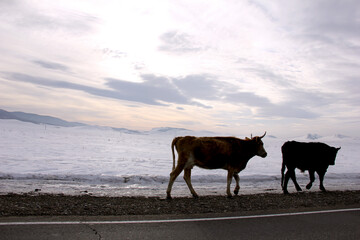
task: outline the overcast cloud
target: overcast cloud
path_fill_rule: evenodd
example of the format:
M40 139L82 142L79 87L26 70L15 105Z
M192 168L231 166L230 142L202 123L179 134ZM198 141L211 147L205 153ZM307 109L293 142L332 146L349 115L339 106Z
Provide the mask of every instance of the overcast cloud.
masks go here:
M360 71L360 1L262 1L258 0L246 1L133 1L129 2L115 1L37 1L27 0L23 1L0 1L0 24L0 86L3 93L0 99L0 107L6 110L23 111L56 116L71 121L81 121L92 124L139 129L168 126L235 134L261 133L266 130L274 135L285 136L304 135L310 132L326 135L337 134L360 135Z

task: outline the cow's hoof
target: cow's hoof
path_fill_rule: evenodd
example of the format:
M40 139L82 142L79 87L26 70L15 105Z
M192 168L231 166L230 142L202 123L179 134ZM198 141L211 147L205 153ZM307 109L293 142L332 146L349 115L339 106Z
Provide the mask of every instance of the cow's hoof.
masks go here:
M228 200L229 199L232 199L234 197L231 195L227 195Z
M198 199L200 197L197 195L193 195L194 200L195 199Z
M290 194L289 193L287 190L285 190L282 192L286 195Z
M307 186L306 184L306 189L310 190L312 186L312 184L308 184Z
M327 192L327 191L324 187L320 187L320 190L323 192Z
M166 199L168 200L172 200L172 197L171 196L167 196Z
M302 192L302 189L300 188L295 189L299 192Z
M237 195L238 195L239 191L240 190L234 190L234 194Z

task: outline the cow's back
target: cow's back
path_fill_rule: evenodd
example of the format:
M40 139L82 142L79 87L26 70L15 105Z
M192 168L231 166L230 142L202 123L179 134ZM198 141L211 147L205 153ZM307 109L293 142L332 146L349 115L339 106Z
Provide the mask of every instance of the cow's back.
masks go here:
M176 144L176 148L179 155L182 155L187 158L191 158L197 166L208 169L212 169L223 168L232 161L234 157L235 151L234 145L237 140L236 138L228 137L200 137L186 136L178 140Z

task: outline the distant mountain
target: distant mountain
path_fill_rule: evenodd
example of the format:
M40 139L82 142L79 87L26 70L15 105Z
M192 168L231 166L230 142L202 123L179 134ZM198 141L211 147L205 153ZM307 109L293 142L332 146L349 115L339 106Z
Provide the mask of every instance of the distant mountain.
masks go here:
M4 110L0 109L0 119L15 119L16 117L15 115L10 112L8 112Z
M335 134L334 137L337 138L343 139L344 138L350 138L350 137L345 135L339 134Z
M209 131L195 131L184 128L165 127L157 127L159 128L154 128L147 132L149 134L155 134L168 135L177 136L181 135L183 136L187 135L198 136L215 136L219 135L219 134Z
M151 129L151 132L156 132L161 133L172 132L177 131L175 132L182 131L191 131L189 130L184 128L180 128L164 127L158 127L160 128L155 128Z
M267 137L271 138L276 139L277 137L273 135L268 135Z
M306 136L296 137L300 140L320 141L332 140L341 139L347 139L352 137L350 137L345 135L339 134L323 136L317 134L313 134L309 133L310 134L304 135Z
M140 131L123 128L110 127L90 125L85 124L77 122L70 122L63 120L59 118L48 116L22 112L10 112L0 109L0 119L12 119L20 121L33 123L36 124L44 124L65 127L72 127L81 126L90 128L111 129L122 133L131 134L169 134L175 136L179 134L185 135L189 134L202 136L207 135L214 135L215 133L209 131L205 131L195 132L191 130L183 128L179 128L165 127L154 128L149 131Z
M320 138L323 137L317 134L311 134L309 133L306 138L307 139L311 140L315 140Z
M47 116L21 112L8 112L4 110L0 109L0 119L13 119L25 122L28 122L38 124L45 124L58 126L69 127L82 126L86 126L86 124L75 122L69 122L58 118Z
M124 128L116 128L112 127L112 129L116 131L125 133L130 134L141 134L142 132L136 130L132 130Z
M44 124L57 126L68 127L84 126L93 127L102 127L100 126L93 126L77 122L69 122L58 118L30 113L20 112L10 112L0 109L0 119L12 119L20 121L33 123L36 124ZM141 134L142 132L134 130L132 130L124 128L119 128L109 127L112 129L116 131L117 131L130 134Z

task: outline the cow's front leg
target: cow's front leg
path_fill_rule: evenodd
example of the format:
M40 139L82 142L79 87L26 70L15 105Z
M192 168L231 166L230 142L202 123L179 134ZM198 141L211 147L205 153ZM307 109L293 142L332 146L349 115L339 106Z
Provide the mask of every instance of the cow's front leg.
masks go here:
M306 189L308 189L308 190L312 187L312 183L313 183L315 179L314 172L313 170L309 170L309 174L310 180L309 184L306 185Z
M227 182L227 197L230 198L232 197L232 195L230 191L230 187L232 180L233 175L234 175L233 171L229 170L228 169Z
M233 175L236 182L236 186L234 190L234 194L237 195L238 195L240 187L239 183L240 179L238 173L234 173L234 175Z

